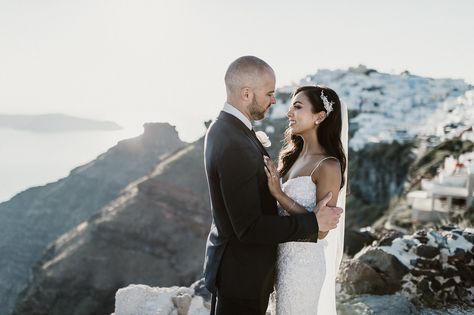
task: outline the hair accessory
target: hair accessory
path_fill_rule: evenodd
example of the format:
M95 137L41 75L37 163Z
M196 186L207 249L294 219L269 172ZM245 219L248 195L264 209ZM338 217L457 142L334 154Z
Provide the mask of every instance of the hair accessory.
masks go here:
M333 106L334 102L332 101L328 101L327 97L325 96L323 91L321 91L321 93L320 97L324 105L324 107L326 110L328 116L333 110Z

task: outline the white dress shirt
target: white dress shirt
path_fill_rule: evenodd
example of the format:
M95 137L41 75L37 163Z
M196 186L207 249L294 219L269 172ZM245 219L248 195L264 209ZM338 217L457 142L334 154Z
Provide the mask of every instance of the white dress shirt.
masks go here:
M237 108L230 104L226 102L225 102L224 106L223 111L230 114L234 116L243 122L249 129L250 130L252 130L252 125L250 120L240 111Z

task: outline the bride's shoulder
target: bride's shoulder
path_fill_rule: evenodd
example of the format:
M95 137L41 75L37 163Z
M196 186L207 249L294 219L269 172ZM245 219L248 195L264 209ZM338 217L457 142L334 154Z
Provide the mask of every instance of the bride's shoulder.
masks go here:
M323 168L331 170L331 169L335 169L339 167L340 167L340 163L338 159L335 157L329 156L324 157L319 159L316 159L313 164L314 166L313 171L316 171Z
M333 168L341 167L340 166L340 162L336 157L328 156L330 157L326 157L321 160L321 164L320 167Z
M318 179L323 180L325 180L329 178L332 179L336 179L341 176L341 165L338 159L336 158L331 157L327 157L318 161L313 173L312 174L312 178L316 180Z

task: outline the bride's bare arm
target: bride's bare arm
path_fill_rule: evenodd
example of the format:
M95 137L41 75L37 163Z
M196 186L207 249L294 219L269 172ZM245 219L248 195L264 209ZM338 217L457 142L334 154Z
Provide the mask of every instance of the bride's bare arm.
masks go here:
M313 174L312 179L317 186L316 195L317 204L326 196L328 192L332 192L332 196L331 200L327 204L327 206L335 207L337 205L337 201L339 193L342 176L339 162L334 159L328 159L323 161ZM318 232L318 238L321 239L325 238L330 231L324 232Z
M290 214L302 214L309 213L306 209L291 198L282 191L280 189L280 193L276 195L274 195L275 198L283 209L284 209Z

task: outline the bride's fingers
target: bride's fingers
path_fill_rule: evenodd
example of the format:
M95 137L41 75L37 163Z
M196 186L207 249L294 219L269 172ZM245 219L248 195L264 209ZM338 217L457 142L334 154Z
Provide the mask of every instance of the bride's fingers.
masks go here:
M264 158L264 162L268 165L272 165L273 163L273 161L268 157L264 155L263 158Z
M272 177L269 171L266 166L264 166L264 170L267 176L268 180L271 180L271 176Z
M273 167L274 167L274 163L273 160L272 160L268 158L267 159L268 164L272 166Z
M275 165L272 160L267 160L267 165L273 174L274 173L276 172L276 168Z
M265 157L264 160L265 165L268 167L269 167L269 162L268 158Z
M270 170L268 168L264 166L264 170L267 176L269 186L270 185L276 185L278 177L277 176L272 174Z
M275 176L274 168L271 168L273 167L266 162L268 161L265 161L265 165L266 164L264 167L266 171L267 173L268 171L267 175L274 176Z

